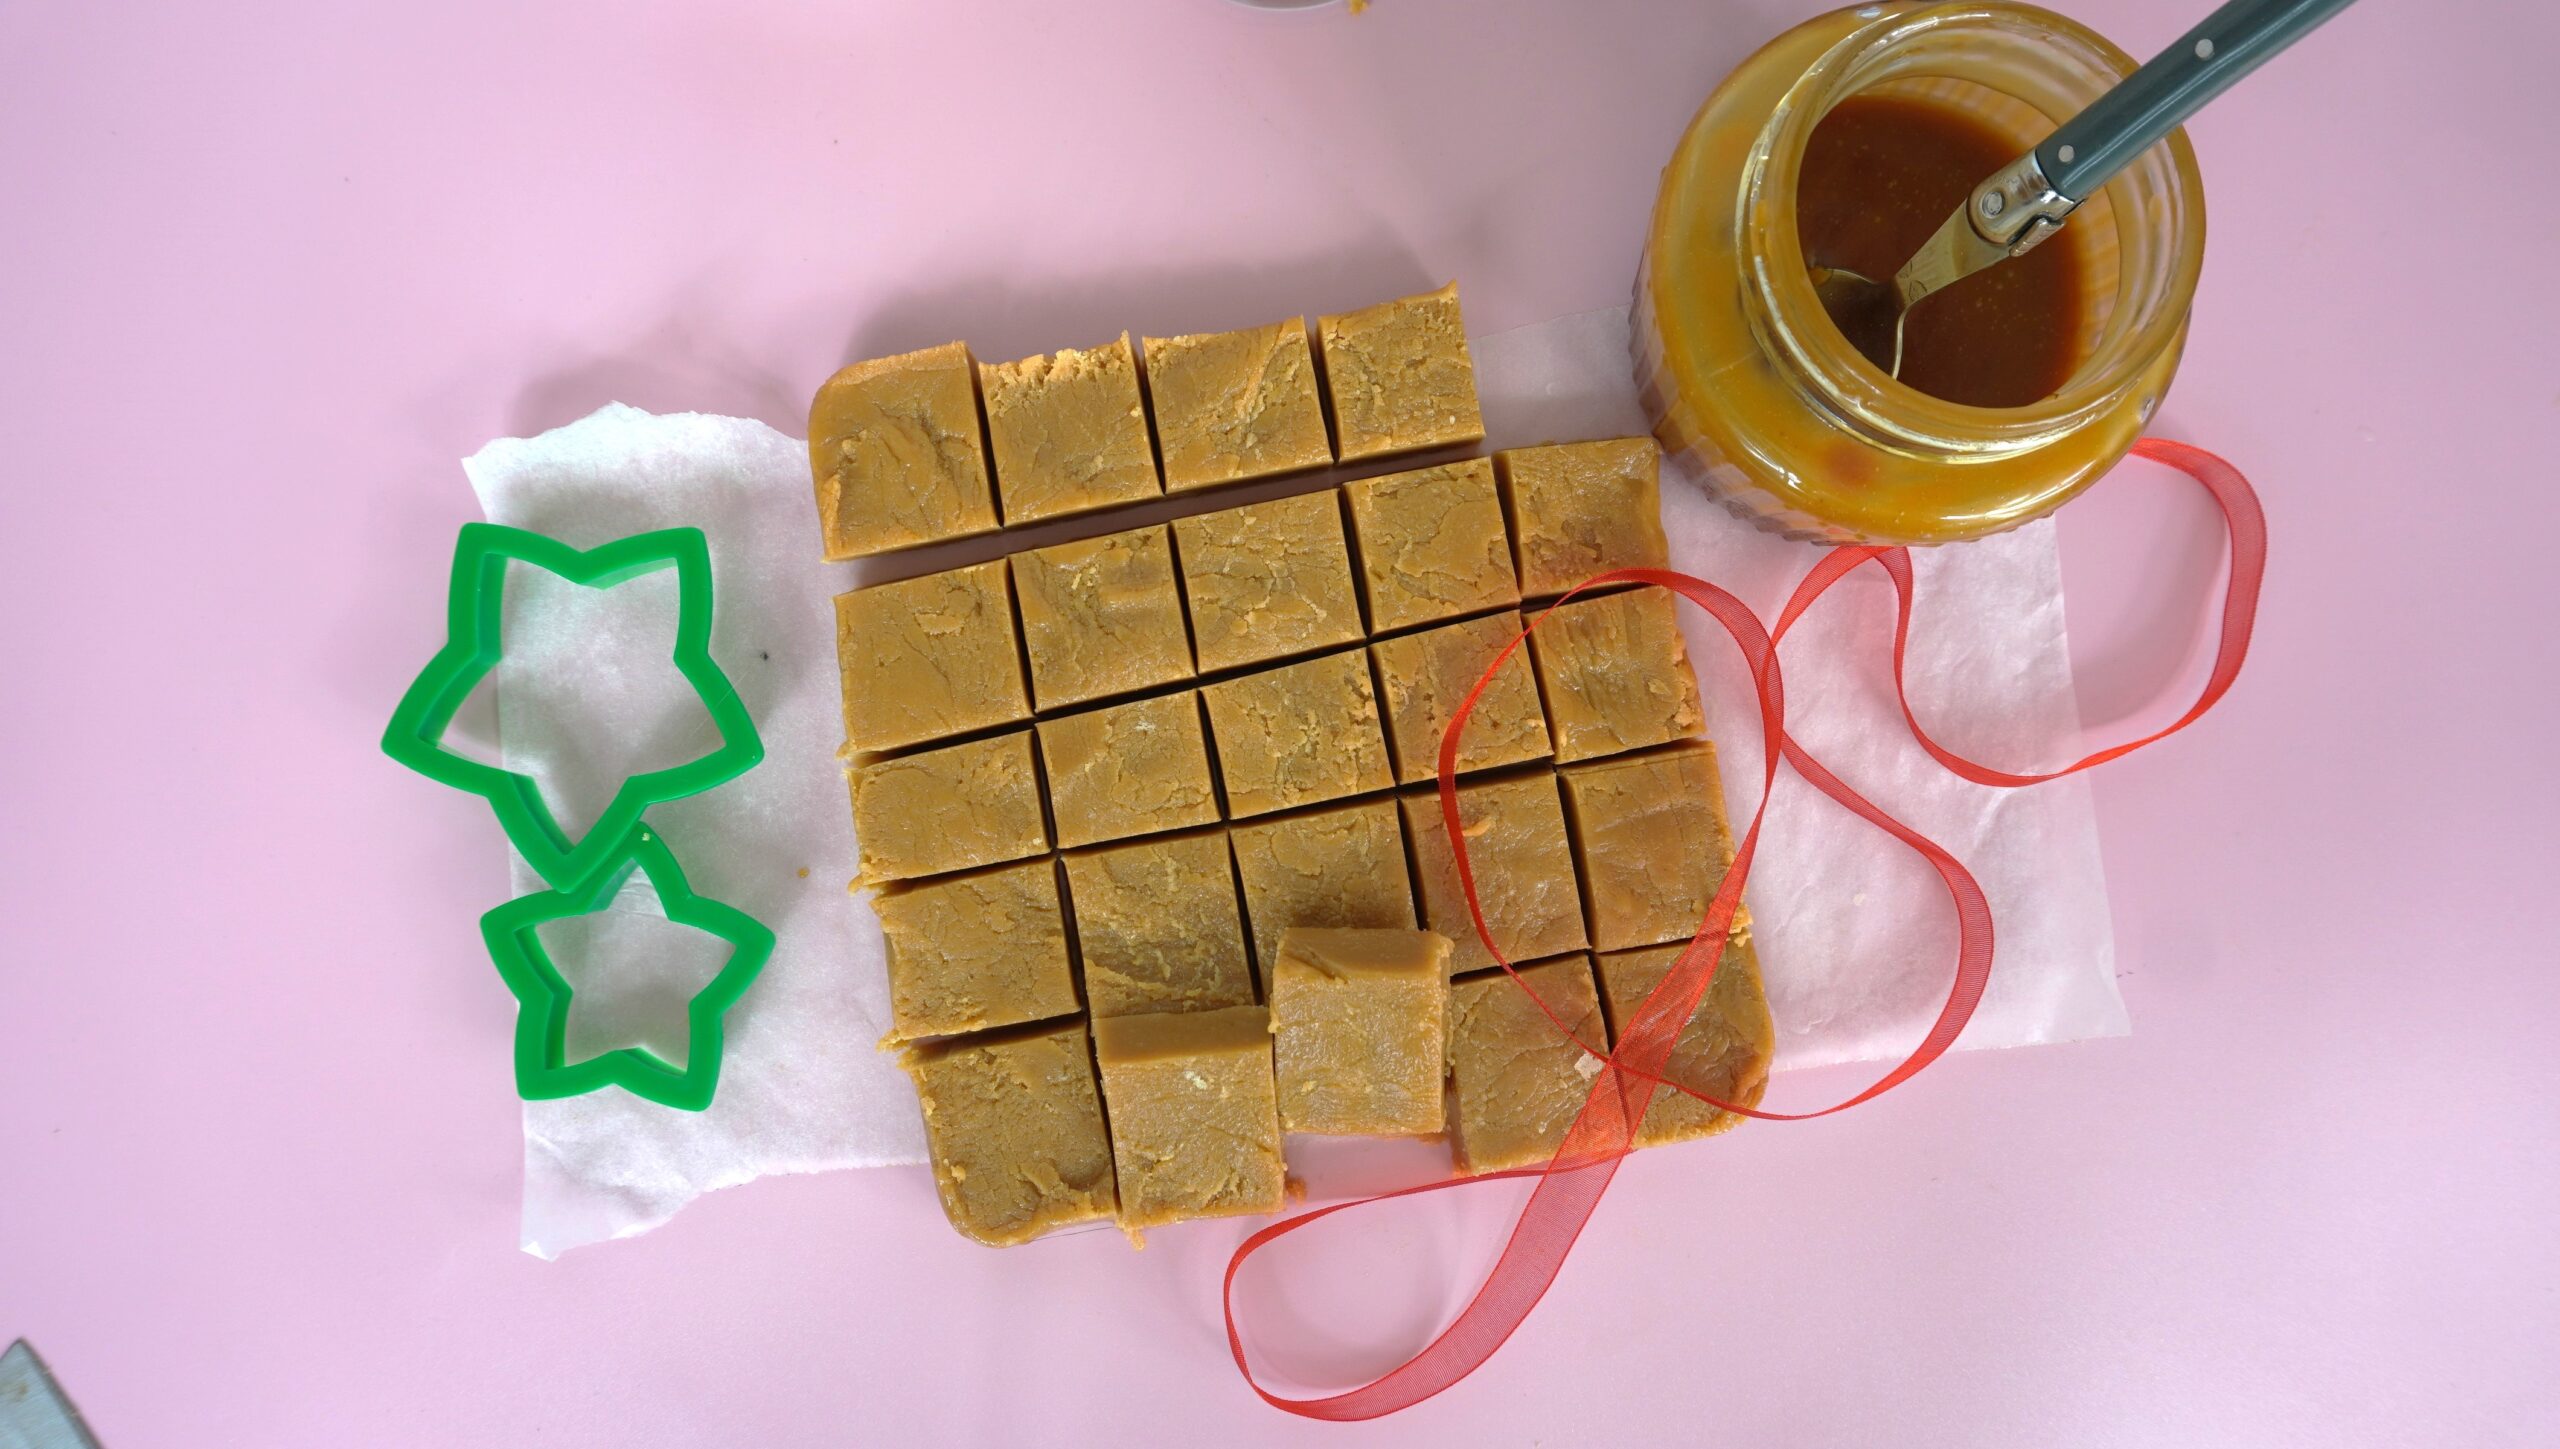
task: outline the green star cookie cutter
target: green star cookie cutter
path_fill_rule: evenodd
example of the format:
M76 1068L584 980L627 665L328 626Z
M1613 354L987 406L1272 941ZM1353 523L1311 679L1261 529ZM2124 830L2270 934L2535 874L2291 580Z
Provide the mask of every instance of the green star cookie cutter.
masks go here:
M640 1097L677 1110L703 1111L712 1100L724 1052L723 1017L759 975L774 946L774 932L734 906L692 892L671 849L654 831L643 825L627 833L606 863L574 887L525 895L489 912L480 919L483 938L500 975L519 1002L515 1055L518 1092L526 1100L557 1099L618 1085ZM668 920L730 941L730 958L686 1007L690 1039L681 1069L642 1047L617 1048L573 1063L567 1059L567 1031L574 994L538 937L540 924L605 910L635 869L648 876Z
M763 746L744 704L709 652L713 599L708 543L699 528L679 527L637 534L584 551L527 530L475 521L462 527L457 541L448 600L448 640L400 700L381 743L389 757L431 779L486 798L515 848L548 885L572 888L614 857L649 806L702 793L740 775L763 760ZM584 586L602 588L666 567L678 572L679 604L673 662L697 693L721 736L721 745L692 761L627 777L593 826L579 839L571 840L530 776L456 755L440 743L456 712L502 655L501 626L506 565L512 558Z

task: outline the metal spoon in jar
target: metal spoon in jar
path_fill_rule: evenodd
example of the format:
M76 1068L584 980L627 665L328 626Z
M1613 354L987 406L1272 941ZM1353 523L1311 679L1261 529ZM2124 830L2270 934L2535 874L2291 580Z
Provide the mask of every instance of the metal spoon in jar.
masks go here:
M2065 124L2039 145L1980 184L1886 284L1845 269L1813 265L1809 270L1822 306L1854 347L1893 377L1900 376L1906 315L1920 300L2004 259L2024 254L2056 233L2073 210L2142 153L2229 87L2342 9L2352 0L2232 0Z

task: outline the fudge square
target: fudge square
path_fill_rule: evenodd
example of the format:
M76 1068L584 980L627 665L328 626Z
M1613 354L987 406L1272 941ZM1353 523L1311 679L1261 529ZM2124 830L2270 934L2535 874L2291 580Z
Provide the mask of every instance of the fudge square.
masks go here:
M1544 692L1558 761L1569 762L1660 744L1698 734L1703 724L1698 688L1679 628L1673 598L1666 590L1648 587L1594 598L1578 598L1553 609L1530 637L1529 645Z
M850 772L850 799L861 860L861 883L866 885L968 869L1040 854L1049 847L1030 732L1025 730L859 766Z
M1366 652L1355 649L1206 686L1202 691L1221 768L1230 817L1241 818L1391 787L1393 777L1388 767Z
M1375 642L1370 647L1377 671L1385 724L1399 784L1436 779L1441 740L1458 708L1492 660L1521 632L1520 614L1505 612ZM1462 774L1548 756L1551 752L1549 733L1531 670L1529 650L1525 644L1508 657L1477 700L1461 740L1456 769Z
M981 365L980 376L997 488L1007 527L1067 516L1160 495L1161 487L1145 414L1135 354L1125 331L1112 343L1093 349L1069 349L1006 363Z
M1506 957L1516 965L1584 948L1587 942L1575 861L1553 772L1542 770L1515 779L1467 784L1458 789L1460 818L1487 927ZM1478 936L1465 904L1436 791L1407 795L1400 801L1420 893L1424 923L1453 940L1452 970L1459 973L1498 965Z
M1349 463L1441 446L1481 442L1484 430L1455 282L1439 290L1319 319L1319 334L1327 387L1338 432L1340 461Z
M1066 855L1065 864L1089 1011L1096 1017L1253 1005L1255 990L1226 834L1213 830L1130 842Z
M1188 679L1192 674L1192 651L1174 573L1170 535L1162 524L1015 554L1009 561L1037 709L1044 711Z
M999 524L983 446L974 361L963 343L853 364L838 372L821 387L813 400L807 433L825 556L831 562L994 531Z
M1078 1006L1053 862L1045 858L972 874L946 877L884 892L873 901L884 932L893 1025L883 1044L980 1030L1072 1014Z
M1184 692L1042 721L1038 728L1059 845L1069 847L1213 822L1219 815L1196 694Z
M1627 567L1668 567L1668 545L1661 523L1658 484L1659 448L1648 436L1505 450L1494 458L1510 526L1523 596L1534 598L1563 592L1596 573Z
M1422 1135L1442 1130L1449 939L1429 930L1292 928L1283 933L1271 977L1270 1014L1281 1123L1289 1131L1342 1135Z
M1144 363L1167 493L1324 467L1334 461L1304 319L1293 318L1267 326L1221 333L1143 339Z
M1331 489L1176 520L1173 525L1180 556L1199 668L1206 673L1297 655L1359 640L1362 627L1338 503Z
M1663 1077L1722 1101L1748 1107L1758 1105L1765 1089L1774 1047L1774 1028L1747 922L1734 929L1698 1010L1677 1035ZM1611 1018L1623 1029L1668 974L1686 942L1603 955L1599 968ZM1668 1086L1659 1086L1636 1135L1637 1145L1649 1146L1719 1133L1744 1119Z
M1569 767L1561 772L1568 816L1575 841L1592 946L1603 952L1688 939L1697 930L1734 856L1713 749L1703 741L1641 755Z
M1213 1011L1109 1017L1093 1025L1118 1181L1120 1226L1132 1233L1184 1219L1275 1211L1284 1201L1285 1169L1275 1098L1268 1012L1258 1006L1236 1006Z
M1083 1022L1075 1021L948 1040L906 1050L901 1063L916 1085L925 1120L933 1174L947 1217L962 1234L993 1247L1031 1240L1057 1227L1112 1216L1117 1206L1110 1144L1106 1133Z
M1484 459L1351 482L1343 488L1359 553L1371 630L1381 633L1518 603L1519 591L1492 465Z
M1292 927L1415 927L1416 921L1395 802L1382 799L1230 828L1230 836L1252 935L1255 959L1267 982L1284 931Z
M1017 646L1012 597L1002 559L979 565L852 591L835 599L837 639L848 744L857 754L896 749L935 739L1029 719L1031 711Z
M1449 989L1452 1152L1459 1171L1469 1175L1542 1164L1553 1156L1588 1097L1600 1063L1582 1048L1606 1054L1609 1042L1588 956L1576 954L1517 969L1518 979L1498 970L1456 980ZM1561 1035L1539 1001L1572 1029L1573 1040Z

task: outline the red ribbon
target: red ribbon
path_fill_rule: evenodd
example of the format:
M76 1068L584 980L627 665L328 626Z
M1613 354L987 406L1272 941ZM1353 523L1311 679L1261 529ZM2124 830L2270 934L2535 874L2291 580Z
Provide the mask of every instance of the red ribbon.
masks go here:
M1905 689L1905 659L1915 593L1908 549L1865 546L1833 548L1801 581L1771 630L1735 595L1694 577L1658 569L1618 569L1589 578L1542 612L1502 650L1460 705L1441 742L1438 781L1444 823L1475 929L1502 968L1519 979L1484 923L1457 809L1455 762L1461 730L1493 675L1554 608L1585 589L1619 583L1658 585L1701 607L1726 628L1750 668L1761 706L1764 768L1761 801L1697 933L1605 1057L1584 1105L1547 1166L1444 1180L1297 1214L1253 1233L1228 1263L1222 1293L1228 1340L1239 1370L1264 1402L1302 1417L1339 1421L1370 1419L1402 1410L1457 1383L1491 1357L1543 1297L1629 1150L1657 1086L1667 1084L1721 1109L1768 1120L1803 1120L1854 1107L1910 1079L1948 1050L1968 1022L1988 981L1993 955L1993 923L1982 887L1952 854L1889 815L1827 770L1786 732L1779 645L1798 619L1841 578L1872 560L1893 580L1899 602L1892 663L1904 718L1919 744L1951 773L1987 786L2021 787L2091 768L2159 740L2197 720L2229 691L2246 656L2265 567L2264 513L2246 479L2225 460L2189 445L2146 437L2132 452L2184 472L2205 488L2222 513L2232 548L2217 655L2199 699L2177 721L2141 739L2109 747L2047 774L2013 774L1974 763L1937 744L1918 723ZM1849 1099L1811 1112L1781 1113L1723 1102L1661 1077L1674 1042L1710 986L1750 868L1781 759L1816 788L1921 856L1936 871L1956 907L1958 942L1953 983L1929 1032L1904 1060ZM1348 1209L1474 1183L1529 1176L1538 1180L1500 1258L1466 1308L1425 1349L1368 1384L1337 1394L1300 1400L1274 1395L1255 1378L1235 1320L1234 1281L1246 1260L1272 1241ZM1571 1026L1531 990L1541 1010L1569 1037Z

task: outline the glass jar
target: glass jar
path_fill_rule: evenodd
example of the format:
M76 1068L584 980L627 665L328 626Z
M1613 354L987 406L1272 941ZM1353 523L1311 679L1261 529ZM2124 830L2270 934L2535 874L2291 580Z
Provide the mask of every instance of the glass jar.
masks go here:
M2201 179L2183 130L2146 152L2075 213L2051 244L2077 246L2086 289L2077 367L2057 393L2025 408L1983 408L1941 401L1898 383L1853 349L1820 308L1799 238L1794 184L1811 130L1835 103L1857 92L1897 95L1976 115L2027 150L2135 68L2132 58L2079 23L2025 4L1978 0L1974 3L1866 5L1821 16L1775 39L1731 73L1698 112L1666 170L1636 288L1632 328L1639 386L1666 452L1737 514L1788 536L1835 542L1925 544L1986 536L2051 512L2108 470L2137 437L2170 381L2182 349L2205 238Z

